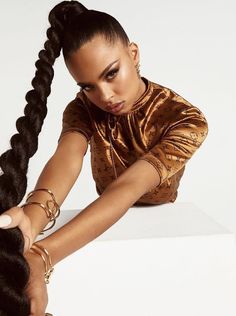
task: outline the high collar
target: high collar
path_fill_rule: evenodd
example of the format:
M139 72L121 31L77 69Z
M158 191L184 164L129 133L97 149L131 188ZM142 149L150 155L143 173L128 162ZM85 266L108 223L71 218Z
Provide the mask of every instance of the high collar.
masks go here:
M121 115L126 115L131 113L137 110L143 106L147 101L150 97L153 91L153 89L152 85L150 81L144 77L141 77L141 78L144 82L146 86L146 90L145 91L134 103L131 109L127 112Z

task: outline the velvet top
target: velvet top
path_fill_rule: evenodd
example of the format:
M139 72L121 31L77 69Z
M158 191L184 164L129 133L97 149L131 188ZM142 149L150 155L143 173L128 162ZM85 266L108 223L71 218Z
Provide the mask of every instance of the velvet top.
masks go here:
M84 92L79 92L74 99L68 104L63 113L62 130L58 142L67 132L78 132L85 136L90 146L92 175L96 185L96 189L99 195L103 192L106 187L127 168L137 160L142 159L152 164L160 176L160 184L142 196L135 204L161 204L176 201L180 180L183 175L186 163L200 146L208 134L208 122L201 111L171 89L142 77L146 85L146 90L140 98L133 104L132 108L128 113L120 115L114 115L100 109L87 98Z

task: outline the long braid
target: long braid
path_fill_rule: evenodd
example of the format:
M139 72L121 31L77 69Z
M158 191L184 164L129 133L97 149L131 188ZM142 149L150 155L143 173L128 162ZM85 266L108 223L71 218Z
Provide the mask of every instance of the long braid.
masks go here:
M76 1L63 1L54 7L49 14L49 21L51 25L47 31L48 40L44 43L44 49L40 51L38 55L39 59L35 63L36 69L35 76L32 81L33 89L27 92L25 97L27 104L24 109L24 116L17 119L16 126L18 133L12 136L10 140L11 149L8 150L0 156L0 166L3 173L0 177L0 214L10 208L19 204L23 198L25 194L27 186L27 175L29 159L34 155L38 148L38 136L40 132L45 118L47 114L47 98L51 92L51 83L54 76L53 66L56 59L59 55L62 47L64 26L67 21L67 16L74 14L77 15L83 12L86 8ZM30 302L25 292L29 279L29 275L30 271L29 266L23 255L24 243L23 235L19 228L14 228L10 229L0 229L0 316L28 316L30 313Z

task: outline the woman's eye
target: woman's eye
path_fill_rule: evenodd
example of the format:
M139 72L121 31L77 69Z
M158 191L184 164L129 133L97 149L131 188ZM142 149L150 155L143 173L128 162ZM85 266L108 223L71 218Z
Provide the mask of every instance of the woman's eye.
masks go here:
M80 92L85 91L90 91L91 88L88 86L82 86L84 87L80 87Z
M110 71L107 73L107 78L110 79L114 77L115 77L115 76L117 73L119 69L114 69Z
M117 68L118 69L114 69L108 72L106 76L107 79L113 79L116 75L118 73L119 69ZM89 92L90 91L92 90L92 87L88 86L81 86L80 88L80 92L85 91Z

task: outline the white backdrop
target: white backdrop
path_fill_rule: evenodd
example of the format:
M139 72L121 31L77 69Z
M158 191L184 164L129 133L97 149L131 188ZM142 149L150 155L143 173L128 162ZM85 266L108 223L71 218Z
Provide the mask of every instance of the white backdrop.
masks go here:
M176 1L172 0L162 1L155 0L133 1L90 0L82 2L85 6L112 14L120 21L132 41L138 42L141 52L141 74L150 80L171 88L202 110L209 122L209 133L207 139L188 163L179 188L179 193L177 201L192 202L231 230L236 232L236 213L234 188L235 168L235 137L234 124L236 112L234 95L236 66L235 21L235 2L231 0L218 1L208 0L192 1L182 0ZM59 1L39 0L41 1L21 0L4 1L0 0L0 39L1 43L0 58L1 101L0 110L0 153L8 149L10 137L16 132L15 125L16 119L23 114L23 109L26 103L24 98L27 91L31 89L31 81L34 76L35 68L34 64L46 38L45 32L49 25L47 19L49 11ZM39 149L30 162L28 177L28 192L32 189L43 167L55 150L61 127L62 110L74 96L78 88L64 65L61 55L55 63L55 75L52 86L52 92L48 99L48 113L39 140ZM81 209L94 200L97 196L90 168L90 159L88 150L81 175L61 208L68 209Z

